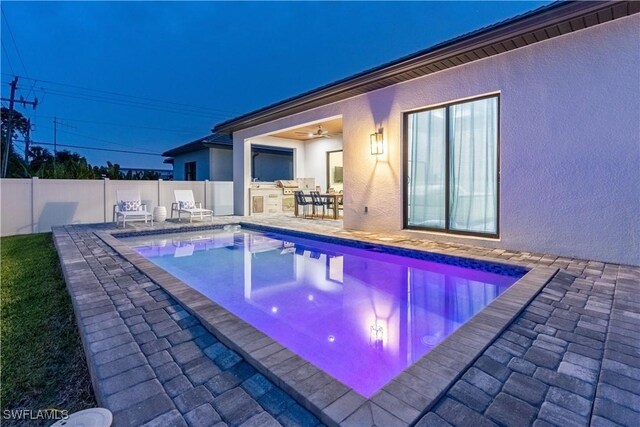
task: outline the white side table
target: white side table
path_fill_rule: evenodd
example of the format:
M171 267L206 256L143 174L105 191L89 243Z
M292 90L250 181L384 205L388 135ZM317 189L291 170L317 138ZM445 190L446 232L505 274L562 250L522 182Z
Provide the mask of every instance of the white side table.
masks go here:
M61 419L52 425L51 427L82 427L86 426L105 427L110 427L113 419L112 413L108 410L104 408L91 408L89 409L80 411L69 415L66 419Z
M167 212L166 207L162 206L157 206L154 208L153 215L154 221L155 221L159 223L165 222L167 216Z

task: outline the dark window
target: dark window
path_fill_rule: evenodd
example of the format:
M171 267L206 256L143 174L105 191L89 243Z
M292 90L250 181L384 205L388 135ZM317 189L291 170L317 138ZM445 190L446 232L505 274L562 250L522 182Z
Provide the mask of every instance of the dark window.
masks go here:
M278 180L290 180L294 179L294 154L293 149L287 148L260 146L252 144L251 153L252 180L267 182Z
M196 162L194 161L192 162L186 162L185 165L185 180L188 181L196 181Z
M411 228L431 229L453 233L498 236L499 180L499 96L490 96L405 114L405 226Z

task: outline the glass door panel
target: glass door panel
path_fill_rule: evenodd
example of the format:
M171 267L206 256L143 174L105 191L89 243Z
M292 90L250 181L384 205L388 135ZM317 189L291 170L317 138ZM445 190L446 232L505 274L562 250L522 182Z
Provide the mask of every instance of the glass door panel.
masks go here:
M408 134L408 201L408 225L413 226L444 229L446 225L446 108L442 108L409 114L407 126Z
M497 234L497 157L498 141L497 98L493 97L449 106L449 143L450 157L449 210L450 214L449 229L460 231L493 234Z

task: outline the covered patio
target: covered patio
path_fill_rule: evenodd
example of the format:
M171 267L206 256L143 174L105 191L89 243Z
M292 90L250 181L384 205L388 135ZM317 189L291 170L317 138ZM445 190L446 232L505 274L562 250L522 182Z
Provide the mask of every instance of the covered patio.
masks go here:
M244 167L236 169L235 179L241 179L243 191L236 191L236 198L242 193L242 201L236 200L243 208L243 214L252 217L293 214L295 216L339 219L342 215L344 189L343 134L343 122L341 116L334 116L321 119L298 123L243 140L242 150L234 150L235 163L242 162ZM316 199L312 198L312 192L316 192Z

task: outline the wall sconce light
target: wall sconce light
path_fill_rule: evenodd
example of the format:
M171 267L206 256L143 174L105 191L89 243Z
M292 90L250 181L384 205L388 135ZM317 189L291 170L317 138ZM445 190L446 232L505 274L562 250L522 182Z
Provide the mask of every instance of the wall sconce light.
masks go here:
M379 128L378 131L370 135L371 155L379 155L384 153L384 145L383 128Z

